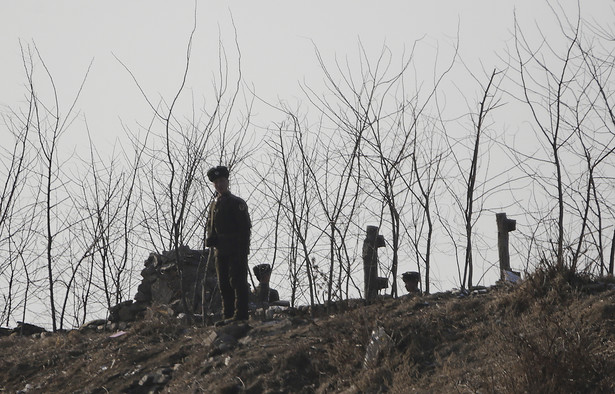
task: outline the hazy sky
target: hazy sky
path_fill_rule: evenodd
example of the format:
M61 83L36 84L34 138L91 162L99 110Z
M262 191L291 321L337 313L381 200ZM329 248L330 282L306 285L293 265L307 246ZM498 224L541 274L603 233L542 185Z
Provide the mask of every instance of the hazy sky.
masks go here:
M197 5L197 28L193 50L193 88L205 92L217 63L217 47L219 38L229 53L234 53L233 20L237 33L245 82L253 85L258 95L268 100L287 99L300 95L299 81L316 85L322 78L314 54L314 47L318 48L326 59L356 55L359 39L370 54L377 55L386 43L395 54L410 49L416 40L422 40L423 47L439 50L442 64L458 35L462 57L469 63L482 61L486 69L493 69L495 51L501 51L510 36L514 10L528 26L545 24L542 20L549 11L544 0L444 0L433 2L402 0L376 2L372 1L266 1L199 1ZM78 107L87 118L91 130L98 136L119 129L119 118L129 124L137 120L146 121L147 107L127 72L114 56L118 58L132 70L148 94L169 98L179 86L189 34L193 26L195 2L186 0L171 1L153 0L113 0L102 2L70 0L4 0L0 10L0 50L2 54L2 69L0 75L0 104L14 106L23 94L24 79L19 44L36 44L66 102L73 96L91 60L93 65ZM613 2L605 0L583 0L584 14L603 18ZM576 1L566 0L562 3L567 10L576 8ZM422 66L433 67L434 59L431 53Z
M301 95L300 82L317 87L323 77L313 50L317 47L327 61L356 57L359 41L370 56L377 56L385 44L396 54L408 51L418 39L422 44L416 63L427 78L432 77L434 64L444 66L458 37L461 57L472 69L492 69L502 64L498 57L510 41L515 9L522 25L530 31L539 27L548 35L557 30L546 0L466 0L414 1L409 0L373 1L354 0L328 1L198 1L196 9L196 32L192 52L192 74L188 88L205 97L218 65L218 45L221 41L235 66L235 27L238 45L241 51L243 79L266 101L293 100ZM194 26L195 2L186 0L113 0L103 1L63 0L4 0L0 8L0 51L2 58L0 77L0 104L15 107L23 100L25 80L19 45L36 44L59 90L61 104L66 109L92 61L92 66L78 108L87 120L90 129L99 141L112 142L121 135L120 120L128 126L149 121L151 112L129 74L118 59L131 69L149 97L171 99L181 81L189 35ZM614 1L608 0L582 0L582 13L586 19L612 22ZM558 3L572 15L576 15L577 1L564 0ZM269 118L258 118L259 126L266 128ZM84 127L76 127L70 132L83 135Z

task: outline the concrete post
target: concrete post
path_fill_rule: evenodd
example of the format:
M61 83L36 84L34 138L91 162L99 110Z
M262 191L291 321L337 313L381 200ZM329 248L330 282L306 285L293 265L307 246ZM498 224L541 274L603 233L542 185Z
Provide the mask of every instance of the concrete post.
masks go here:
M498 250L501 276L501 280L505 281L505 271L511 271L509 249L509 232L516 230L516 220L506 218L506 213L496 213L496 219L498 231Z
M364 263L364 280L365 300L373 300L377 295L379 290L387 287L387 282L386 278L378 278L378 255L377 248L385 246L385 241L383 236L378 234L379 227L375 226L367 226L366 230L367 234L363 244L362 256Z

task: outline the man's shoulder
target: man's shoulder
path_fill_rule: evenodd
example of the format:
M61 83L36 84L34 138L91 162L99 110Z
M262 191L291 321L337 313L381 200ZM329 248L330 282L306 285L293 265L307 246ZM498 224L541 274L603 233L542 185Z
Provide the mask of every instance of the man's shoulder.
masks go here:
M233 194L229 193L228 198L229 203L233 206L237 207L240 210L247 210L247 205L245 201L241 198L240 197Z
M240 197L231 193L229 193L228 198L232 201L242 204L246 205L245 199L244 201L241 197Z

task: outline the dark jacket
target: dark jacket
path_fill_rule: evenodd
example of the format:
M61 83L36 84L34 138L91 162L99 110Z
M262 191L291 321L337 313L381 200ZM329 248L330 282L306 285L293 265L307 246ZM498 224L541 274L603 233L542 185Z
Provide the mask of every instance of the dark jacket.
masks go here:
M251 230L251 222L247 206L244 200L228 192L217 198L215 202L210 205L209 218L207 229L208 238L215 238L216 252L223 254L243 253L248 254L249 250Z

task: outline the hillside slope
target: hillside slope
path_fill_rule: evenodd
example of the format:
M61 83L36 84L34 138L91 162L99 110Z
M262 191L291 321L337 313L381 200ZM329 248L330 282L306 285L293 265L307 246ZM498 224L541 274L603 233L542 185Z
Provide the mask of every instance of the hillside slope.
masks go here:
M303 316L297 313L282 313L267 321L255 318L249 324L219 328L190 325L166 314L164 308L152 308L145 319L120 332L78 330L35 338L15 336L0 338L0 390L8 392L129 393L163 392L182 393L191 392L250 393L287 392L291 393L336 392L353 393L464 392L615 392L615 285L604 282L591 282L575 275L540 271L517 286L504 285L465 295L448 293L394 299L384 298L366 306L337 305L317 316ZM373 331L380 332L379 340L369 342Z

